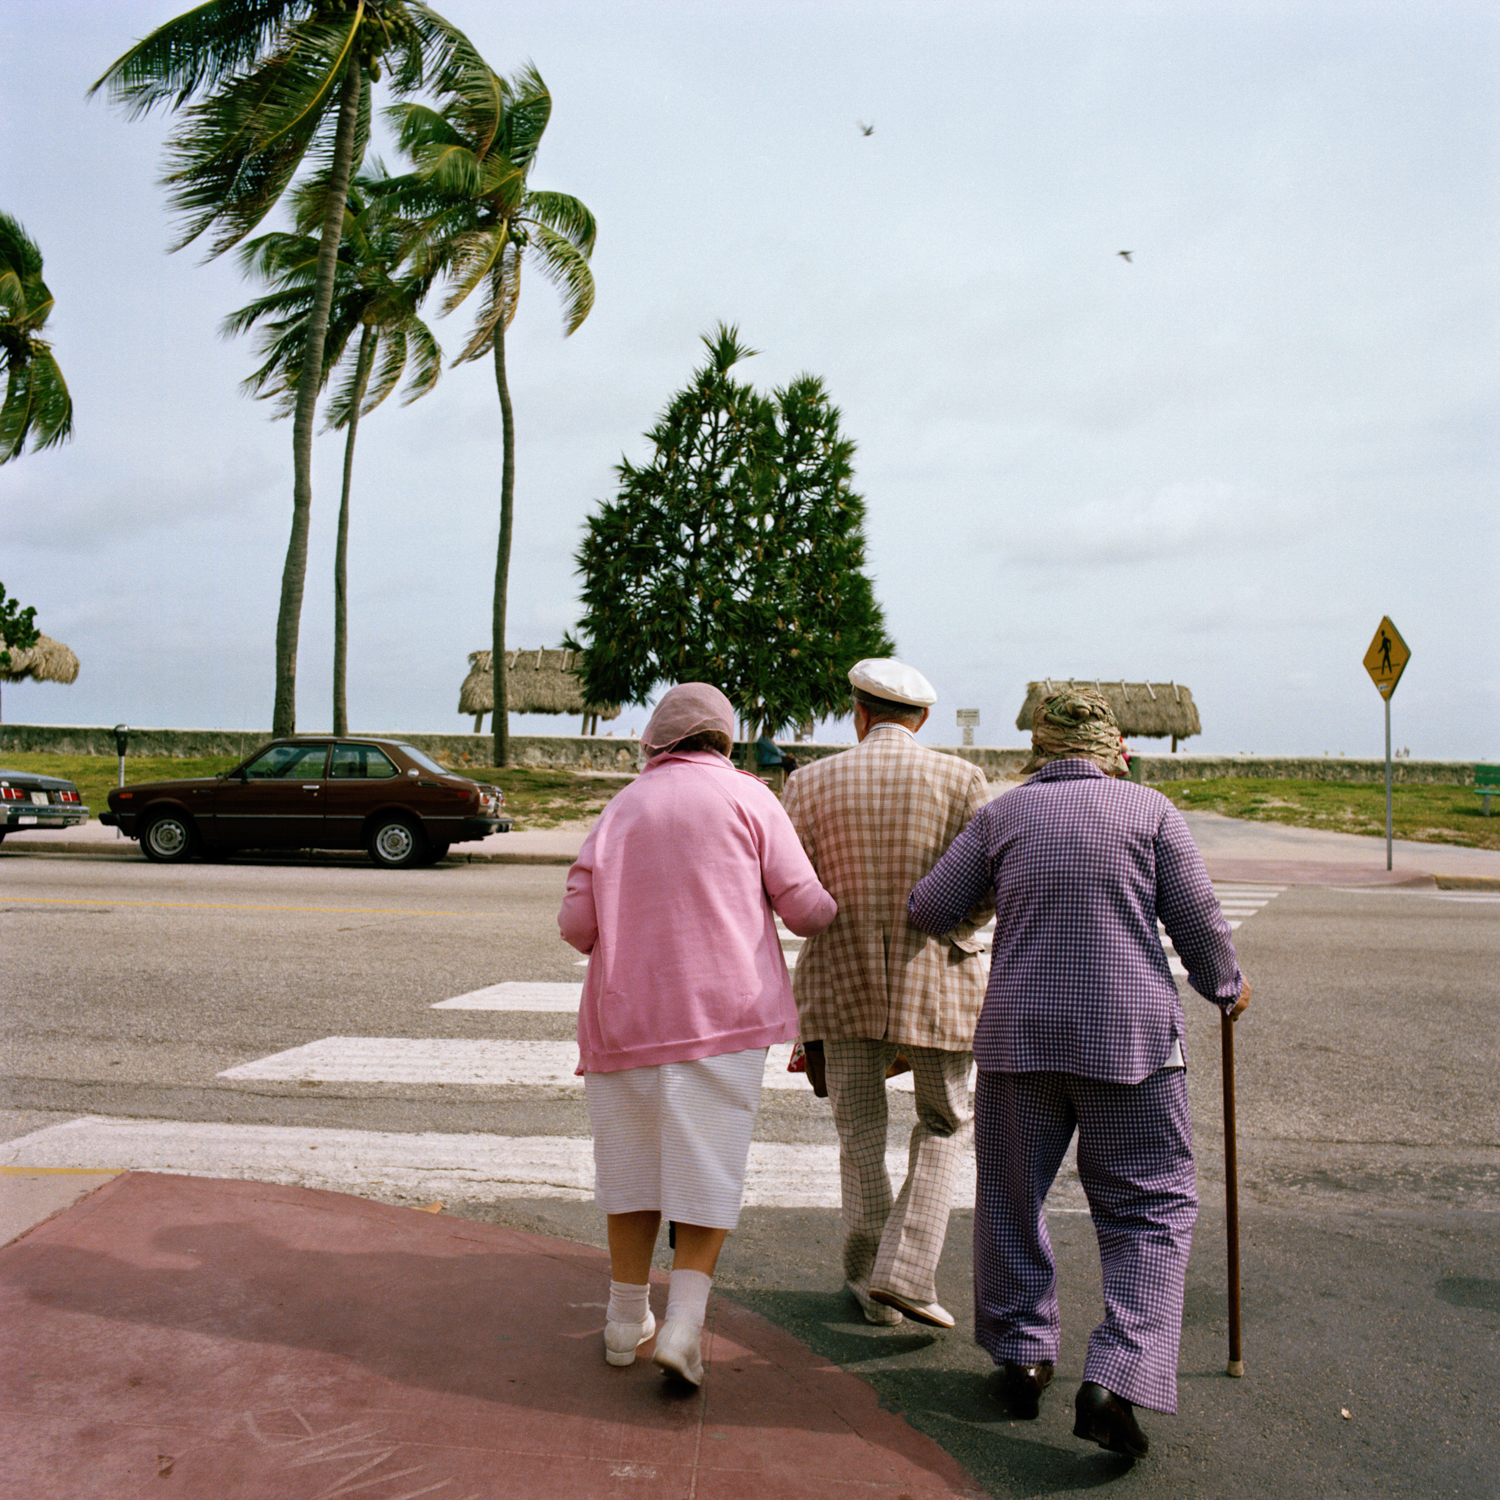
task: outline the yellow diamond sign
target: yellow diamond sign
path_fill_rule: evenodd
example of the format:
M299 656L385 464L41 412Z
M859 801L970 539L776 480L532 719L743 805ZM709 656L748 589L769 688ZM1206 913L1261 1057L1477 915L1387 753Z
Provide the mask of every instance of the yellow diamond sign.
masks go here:
M1364 666L1383 697L1389 700L1410 658L1411 652L1389 617L1384 616L1363 659Z

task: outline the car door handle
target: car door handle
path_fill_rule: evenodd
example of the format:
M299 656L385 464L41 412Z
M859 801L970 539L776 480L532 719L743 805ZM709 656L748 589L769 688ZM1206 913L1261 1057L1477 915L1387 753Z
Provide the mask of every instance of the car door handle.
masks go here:
M321 790L320 784L304 784L302 788L305 791L317 791Z

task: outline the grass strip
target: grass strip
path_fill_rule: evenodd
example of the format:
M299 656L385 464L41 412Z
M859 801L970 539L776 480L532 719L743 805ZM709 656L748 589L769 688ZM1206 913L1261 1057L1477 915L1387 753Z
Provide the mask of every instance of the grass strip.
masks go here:
M1385 835L1385 793L1383 784L1350 783L1284 779L1224 778L1151 783L1181 809L1214 812L1244 820L1377 837ZM1392 787L1393 836L1402 840L1500 850L1500 817L1483 817L1480 797L1469 787L1453 784L1403 784Z

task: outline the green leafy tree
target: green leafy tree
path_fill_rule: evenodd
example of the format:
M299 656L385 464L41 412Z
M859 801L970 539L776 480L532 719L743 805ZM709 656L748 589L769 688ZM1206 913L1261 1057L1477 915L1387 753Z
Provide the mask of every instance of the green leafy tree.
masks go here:
M656 452L643 468L622 461L618 496L591 518L577 556L585 612L568 644L583 650L584 697L591 702L643 702L660 684L703 679L721 687L752 732L776 732L789 725L845 712L849 696L847 670L856 659L893 652L865 565L864 502L851 488L854 444L840 433L840 416L819 378L803 374L768 399L732 377L733 366L755 352L740 344L736 329L721 326L704 341L710 357L648 435Z
M0 212L0 352L6 384L4 402L0 409L0 464L19 456L29 440L34 450L55 445L72 436L72 400L49 343L39 336L53 307L53 297L42 278L43 257L17 220Z
M179 115L168 145L170 204L183 218L178 249L211 230L210 256L219 255L242 240L277 202L309 154L320 163L325 190L313 298L295 401L293 515L278 612L273 730L278 735L294 733L296 661L310 517L313 425L349 179L369 140L370 85L387 66L396 92L409 93L443 72L462 34L419 0L210 0L163 25L117 60L95 84L136 117L161 104Z
M565 335L576 331L593 307L594 283L588 262L596 237L596 223L584 204L567 194L529 189L528 181L551 111L551 96L537 71L529 66L509 80L499 77L467 44L460 44L440 90L440 109L410 103L391 111L417 172L395 189L404 210L419 224L423 246L418 260L449 278L444 311L451 312L482 288L482 301L469 339L453 363L492 358L501 414L502 450L500 513L491 626L494 671L493 760L498 767L509 763L509 722L505 672L508 577L513 523L515 468L514 420L506 373L506 332L518 305L523 267L528 261L558 289L563 305Z
M418 312L432 280L406 265L408 229L381 190L388 180L378 162L351 183L324 346L322 385L342 366L341 379L325 412L325 430L345 430L346 436L336 550L333 685L333 733L347 734L347 549L355 446L361 417L376 409L407 376L403 405L431 391L441 374L442 350ZM241 246L240 260L245 272L269 283L275 290L233 313L221 327L227 337L260 326L262 364L243 384L248 393L277 402L279 417L293 414L315 294L322 183L310 182L296 192L298 232L268 234Z
M34 623L35 606L22 607L17 599L7 596L4 586L0 583L0 671L9 670L12 662L11 651L25 652L35 645L41 636Z

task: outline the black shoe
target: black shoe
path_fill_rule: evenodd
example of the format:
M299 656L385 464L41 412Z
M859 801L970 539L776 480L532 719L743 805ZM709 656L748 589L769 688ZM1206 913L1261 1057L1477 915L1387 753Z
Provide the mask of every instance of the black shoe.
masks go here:
M1008 1408L1011 1416L1018 1419L1035 1419L1039 1414L1039 1406L1042 1393L1052 1381L1054 1373L1053 1363L1045 1361L1024 1365L1005 1360L999 1365L996 1377L999 1395Z
M1075 1402L1076 1417L1073 1435L1096 1443L1107 1450L1139 1458L1145 1456L1149 1447L1149 1440L1136 1421L1132 1403L1095 1382L1085 1380L1080 1387Z

